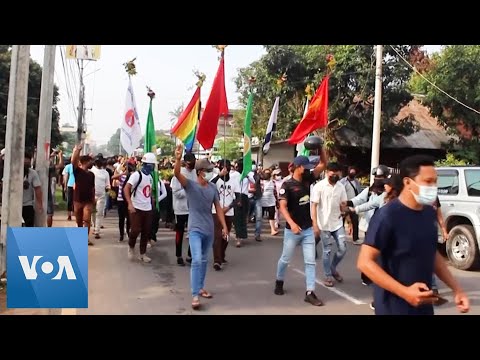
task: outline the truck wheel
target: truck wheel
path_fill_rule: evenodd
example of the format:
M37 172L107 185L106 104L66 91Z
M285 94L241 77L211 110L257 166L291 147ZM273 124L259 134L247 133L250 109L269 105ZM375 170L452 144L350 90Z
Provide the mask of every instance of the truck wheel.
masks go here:
M449 233L449 239L446 245L447 255L449 260L454 267L461 270L472 270L478 266L480 262L480 256L479 251L475 237L475 233L474 228L470 225L458 225L453 227Z

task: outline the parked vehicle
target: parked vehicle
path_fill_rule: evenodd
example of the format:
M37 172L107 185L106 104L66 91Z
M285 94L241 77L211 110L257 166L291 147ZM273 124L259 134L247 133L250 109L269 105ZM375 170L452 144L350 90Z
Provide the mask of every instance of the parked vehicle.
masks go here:
M437 167L438 181L438 194L442 211L449 234L449 239L446 243L446 252L449 260L454 267L463 270L471 270L480 267L480 166L454 166L452 167Z

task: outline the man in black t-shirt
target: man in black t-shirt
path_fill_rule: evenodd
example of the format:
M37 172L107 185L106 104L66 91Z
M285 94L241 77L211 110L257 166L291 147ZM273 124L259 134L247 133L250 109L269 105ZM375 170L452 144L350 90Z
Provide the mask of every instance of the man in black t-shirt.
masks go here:
M315 175L309 172L315 167L306 156L299 156L294 159L293 166L293 174L292 178L284 182L279 192L280 210L287 222L284 237L282 254L278 262L276 278L276 284L274 292L277 295L284 295L283 287L286 270L297 245L301 243L303 250L305 267L306 287L306 294L305 301L315 306L320 306L324 303L314 294L316 277L315 270L316 263L315 258L315 242L312 221L310 213L310 186L315 180ZM314 171L318 175L324 166L322 162Z
M450 272L443 257L437 251L437 233L436 212L432 206L437 196L437 176L434 166L434 161L429 157L418 155L405 159L400 165L400 176L403 182L403 188L399 197L378 210L372 218L364 243L361 248L357 265L360 271L370 278L375 285L374 291L375 315L434 315L433 306L439 299L432 290L432 275L433 271L448 286L453 290L455 302L460 312L469 312L469 300Z

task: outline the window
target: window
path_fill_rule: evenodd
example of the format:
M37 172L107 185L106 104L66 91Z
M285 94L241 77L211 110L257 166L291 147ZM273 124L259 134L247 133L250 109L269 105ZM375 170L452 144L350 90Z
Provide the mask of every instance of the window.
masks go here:
M438 183L437 181L438 189L438 195L457 195L459 190L458 170L437 170L438 178Z
M471 196L480 197L480 169L473 169L469 170L465 170L465 175L467 190L468 195Z

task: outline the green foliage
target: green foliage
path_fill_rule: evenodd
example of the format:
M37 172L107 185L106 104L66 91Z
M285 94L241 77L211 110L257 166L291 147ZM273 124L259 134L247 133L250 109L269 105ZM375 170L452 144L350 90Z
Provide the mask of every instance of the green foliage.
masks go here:
M36 147L37 143L38 121L41 85L42 67L36 62L30 59L28 90L26 127L25 146L27 150L32 150ZM5 144L7 107L9 87L11 53L9 45L0 45L0 147L3 148ZM54 86L54 92L52 118L51 147L54 148L62 142L62 138L59 131L59 120L60 116L57 106L58 97L59 95L57 86Z
M111 137L107 144L107 149L109 153L118 155L120 150L120 133L121 129L119 127L114 134ZM122 147L121 152L123 153L125 152Z
M227 138L225 142L223 138L218 140L218 142L216 146L217 150L213 154L222 158L225 158L232 161L238 159L243 155L241 150L238 145L239 145L239 140L235 138Z
M159 175L160 179L165 180L171 181L174 175L173 169L163 169L159 171Z
M452 153L447 153L445 158L437 161L435 162L435 166L441 167L442 166L462 166L469 165L469 163L463 159L457 157Z
M156 139L157 148L161 149L161 152L162 156L173 156L174 154L175 146L175 142L172 137L166 135L162 133L157 132Z
M444 47L440 53L433 56L432 65L424 76L450 95L474 109L480 109L480 45L450 45ZM426 95L422 102L430 108L431 115L437 118L440 125L444 127L450 135L460 135L458 140L451 142L450 148L460 149L455 155L471 163L480 163L480 145L479 141L480 131L480 115L460 104L415 75L410 82L411 88Z
M240 69L235 83L241 95L239 101L245 105L248 95L248 80L252 75L256 76L256 82L252 85L255 93L252 126L252 136L264 137L268 121L276 96L281 96L276 135L276 139L285 139L290 136L303 115L306 98L305 87L310 84L315 92L327 71L327 55L332 54L335 59L335 65L329 81L329 130L334 131L344 126L351 128L360 136L371 138L373 113L373 102L375 83L375 54L374 47L370 45L346 45L330 46L316 45L312 46L300 45L269 45L265 47L267 53L248 67ZM382 101L382 140L387 140L397 134L410 134L418 129L415 120L408 117L399 123L393 121L399 110L412 99L407 87L411 74L411 70L392 49L386 46L384 50L384 62L383 73L384 83ZM396 45L396 49L407 58L412 49L419 46L403 45ZM281 88L277 82L284 72L287 76L287 80Z

